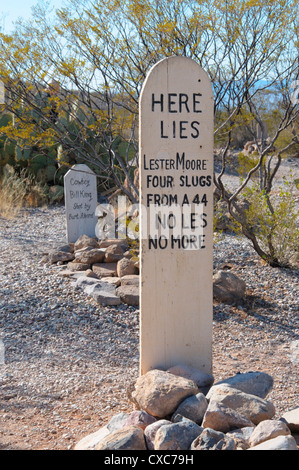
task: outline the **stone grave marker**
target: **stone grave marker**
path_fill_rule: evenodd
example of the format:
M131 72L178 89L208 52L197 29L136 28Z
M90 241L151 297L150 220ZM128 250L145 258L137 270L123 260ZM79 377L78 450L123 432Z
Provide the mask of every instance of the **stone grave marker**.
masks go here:
M213 298L212 289L213 213L213 95L210 81L205 71L193 60L183 57L170 57L159 62L151 69L144 83L140 98L140 120L139 124L140 198L141 281L140 304L140 374L155 368L167 369L178 364L183 364L212 373L212 332Z
M97 218L95 214L97 205L97 187L96 176L92 170L85 164L79 164L73 166L66 174L64 177L64 187L67 227L67 239L68 243L74 243L82 235L86 235L90 237L95 237L95 230L97 222Z

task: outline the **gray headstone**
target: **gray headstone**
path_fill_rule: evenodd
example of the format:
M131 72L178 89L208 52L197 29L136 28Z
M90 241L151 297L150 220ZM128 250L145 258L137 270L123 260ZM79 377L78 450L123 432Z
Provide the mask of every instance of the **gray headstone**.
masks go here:
M66 174L64 177L64 186L67 228L67 239L68 243L74 243L82 235L86 235L90 237L95 237L95 229L97 222L97 218L95 214L97 205L97 189L96 176L92 170L85 164L79 164L73 166Z

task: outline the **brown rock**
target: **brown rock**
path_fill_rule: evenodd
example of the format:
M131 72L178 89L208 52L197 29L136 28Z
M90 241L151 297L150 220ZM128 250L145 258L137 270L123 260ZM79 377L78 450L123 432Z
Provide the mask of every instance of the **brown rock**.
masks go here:
M229 432L231 430L240 428L245 427L250 427L254 425L250 420L236 411L229 408L221 403L218 403L214 401L210 401L208 408L203 419L202 426L205 428L211 428L216 431L219 431L225 433Z
M136 274L136 271L135 262L127 258L123 258L117 262L117 273L118 277L122 277L128 275Z
M83 235L78 238L74 245L74 251L76 251L83 248L88 246L91 247L98 248L99 246L97 239L95 238L88 237L87 235Z
M283 415L281 419L283 421L286 423L291 431L291 432L295 433L299 433L299 407L296 408L291 410L290 410Z
M96 448L96 450L146 450L145 440L143 431L140 427L136 426L129 426L113 432L107 436L102 439Z
M101 263L104 259L105 255L105 251L96 248L94 249L88 250L83 252L78 256L76 256L76 262L91 265L97 263Z
M69 262L67 266L69 270L74 271L85 271L89 269L90 269L91 265L90 264L86 264L77 262Z
M130 274L132 275L126 275L121 278L121 285L123 286L128 285L139 286L140 279L139 275L135 274Z
M230 271L220 270L213 277L213 296L218 300L222 302L232 303L240 300L244 297L246 288L245 282Z
M158 420L143 410L137 410L130 413L130 415L124 420L123 425L123 427L132 426L137 426L144 430L148 426L156 422Z
M265 420L260 422L253 431L249 440L250 447L258 445L267 440L275 438L279 436L283 436L290 435L291 433L288 427L284 422L277 420Z
M122 239L106 239L108 240L103 240L99 242L99 247L102 248L106 248L112 245L117 245L122 246L126 249L127 244L126 240Z
M126 285L117 288L116 293L120 298L122 302L128 305L134 306L138 306L139 304L139 286L130 285Z
M68 252L62 251L52 251L48 254L47 258L47 262L48 261L52 264L54 264L58 262L62 262L71 261L74 259L74 254Z
M123 252L122 245L118 244L112 244L107 247L105 253L105 262L108 263L113 263L118 261L123 258Z
M171 421L163 419L159 419L161 420L157 420L153 423L147 426L144 432L146 442L148 450L154 450L154 447L155 437L160 427L164 425L169 425L173 424Z
M115 263L94 263L92 267L93 272L97 275L98 278L107 277L112 277L116 276L117 268L117 264Z
M148 372L137 379L130 396L131 401L136 404L137 407L146 411L153 416L160 418L164 418L173 413L182 401L189 396L195 395L199 392L198 388L194 382L181 377L176 376L160 370L155 369Z

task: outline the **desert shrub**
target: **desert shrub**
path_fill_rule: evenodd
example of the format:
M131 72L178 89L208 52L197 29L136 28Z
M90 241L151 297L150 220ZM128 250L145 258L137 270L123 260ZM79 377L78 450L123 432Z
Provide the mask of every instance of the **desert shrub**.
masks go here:
M285 180L284 185L277 191L268 194L264 191L260 191L256 184L247 188L244 194L248 203L248 205L244 212L246 221L246 226L255 236L261 249L264 253L263 259L273 266L288 266L292 258L299 250L299 213L296 204L296 188L294 184Z

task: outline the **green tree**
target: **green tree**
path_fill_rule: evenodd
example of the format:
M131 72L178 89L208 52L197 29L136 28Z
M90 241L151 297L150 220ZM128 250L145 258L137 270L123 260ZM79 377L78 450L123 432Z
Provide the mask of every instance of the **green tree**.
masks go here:
M184 55L196 60L208 73L213 84L215 109L215 140L223 146L221 170L214 178L215 184L233 217L241 224L243 233L250 239L258 253L270 263L272 258L266 248L262 249L254 231L246 219L246 214L239 203L253 176L258 175L260 192L265 192L270 207L271 188L282 158L298 141L298 104L291 100L291 83L298 79L298 0L231 0L190 0L69 0L68 5L49 16L48 5L35 7L32 21L19 23L11 35L0 35L0 77L5 83L8 97L6 108L15 116L14 125L8 128L11 135L39 145L61 145L65 156L73 153L95 167L100 178L121 188L133 203L138 201L138 187L133 177L133 167L137 165L138 153L138 99L143 82L151 66L164 57L174 55ZM225 187L225 175L229 168L228 151L237 138L241 125L256 146L257 160L234 193ZM264 122L267 100L277 96L277 118L270 135L266 135ZM280 139L279 152L272 150Z

